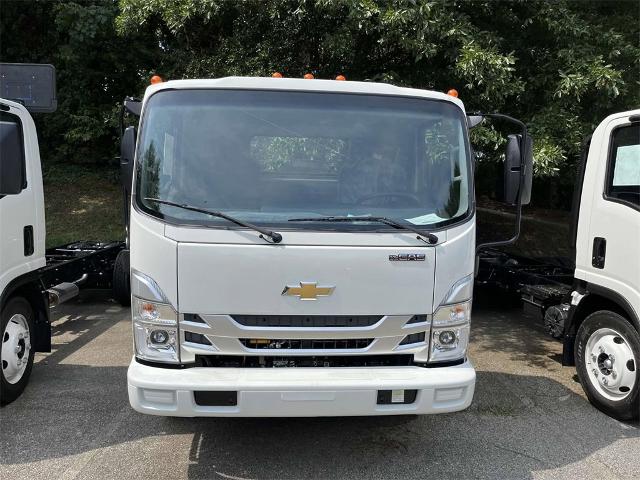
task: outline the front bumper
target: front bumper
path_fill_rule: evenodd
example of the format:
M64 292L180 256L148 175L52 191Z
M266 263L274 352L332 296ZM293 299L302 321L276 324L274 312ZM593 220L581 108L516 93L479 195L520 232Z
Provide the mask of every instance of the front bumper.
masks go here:
M301 417L423 414L455 412L467 408L472 401L475 383L475 370L469 361L457 366L426 368L415 366L395 367L347 368L215 368L200 367L179 370L148 366L139 363L133 358L128 370L128 389L130 404L138 412L156 415L190 417L221 416L256 417ZM202 406L195 403L193 391L237 391L237 406ZM377 405L377 391L382 390L399 390L418 390L416 400L410 404Z

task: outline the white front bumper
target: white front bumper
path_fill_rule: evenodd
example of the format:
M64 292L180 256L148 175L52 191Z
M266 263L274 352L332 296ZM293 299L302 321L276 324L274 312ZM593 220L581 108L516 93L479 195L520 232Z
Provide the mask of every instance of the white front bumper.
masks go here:
M143 365L133 359L128 370L128 389L130 404L138 412L157 415L191 417L212 416L268 417L342 416L424 414L453 412L467 408L472 401L475 383L475 370L469 361L457 366L431 368L411 367L339 368L210 368L202 367L177 370ZM203 406L195 404L193 391L238 391L237 406ZM418 390L415 402L411 404L377 405L377 390Z

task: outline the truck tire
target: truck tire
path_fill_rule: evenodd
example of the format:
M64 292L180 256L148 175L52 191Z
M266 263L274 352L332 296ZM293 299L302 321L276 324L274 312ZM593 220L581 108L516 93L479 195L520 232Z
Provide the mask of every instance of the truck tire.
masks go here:
M118 254L114 263L112 285L112 290L114 298L123 306L129 306L131 301L130 278L130 267L129 250L121 250Z
M588 316L581 325L577 334L575 348L575 361L580 382L590 402L599 409L610 416L619 420L634 420L640 415L640 373L637 369L640 365L640 335L630 322L620 315L610 311L598 311Z
M1 334L0 355L1 372L0 377L0 405L6 405L18 398L27 385L33 365L35 350L32 346L32 342L34 330L34 315L30 304L23 297L14 297L8 301L1 313L0 330Z

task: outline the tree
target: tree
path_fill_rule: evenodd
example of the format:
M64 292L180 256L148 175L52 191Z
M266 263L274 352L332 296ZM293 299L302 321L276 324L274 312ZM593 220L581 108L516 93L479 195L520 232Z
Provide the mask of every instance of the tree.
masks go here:
M118 130L119 106L124 96L140 91L144 69L153 54L147 47L153 43L153 36L144 34L118 35L115 30L115 18L119 11L117 1L45 2L3 2L0 12L1 31L0 44L0 58L5 62L50 63L56 67L57 81L58 111L52 114L34 115L38 126L41 151L45 162L107 163L113 160L118 149L119 134Z
M125 95L141 94L151 74L159 73L168 78L221 77L231 75L269 75L275 71L297 78L310 71L324 79L343 73L348 79L390 82L399 85L444 91L457 87L468 111L499 111L525 120L535 138L535 175L540 179L554 177L561 183L570 184L583 139L606 114L640 106L640 12L636 0L611 2L588 0L438 1L416 0L260 0L237 1L211 0L93 0L78 2L3 2L0 12L0 55L3 61L54 63L58 72L59 112L38 119L45 158L61 161L105 162L117 155L117 123L119 104ZM487 146L503 139L496 129L484 128L473 133L476 143Z
M373 80L445 91L454 86L460 90L468 110L499 111L525 119L535 137L535 171L538 178L571 172L583 139L602 118L610 112L639 105L640 19L637 3L581 1L458 1L452 2L381 0L324 0L227 2L222 0L122 0L117 24L119 33L153 32L162 48L162 73L171 78L235 75L268 75L275 70L296 78L309 70L326 79L344 72L351 80ZM500 137L487 128L475 137L482 144Z

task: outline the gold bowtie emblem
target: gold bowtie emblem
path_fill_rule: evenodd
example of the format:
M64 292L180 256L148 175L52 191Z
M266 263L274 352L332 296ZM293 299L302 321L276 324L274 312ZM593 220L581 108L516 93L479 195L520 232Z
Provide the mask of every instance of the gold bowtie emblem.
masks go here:
M317 300L317 297L328 296L332 294L336 286L318 286L316 282L300 282L298 286L291 286L287 285L282 292L282 296L296 296L300 297L300 300Z

